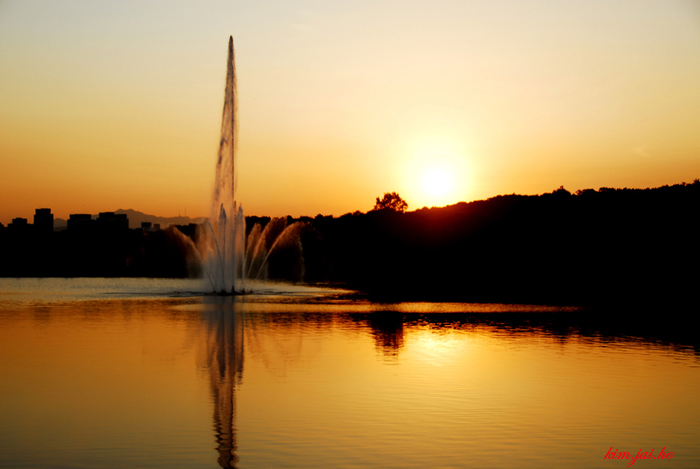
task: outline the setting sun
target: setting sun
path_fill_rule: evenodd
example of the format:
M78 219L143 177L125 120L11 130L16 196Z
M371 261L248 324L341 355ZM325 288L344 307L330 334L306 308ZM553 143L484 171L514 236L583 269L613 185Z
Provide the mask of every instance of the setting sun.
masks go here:
M454 184L453 181L452 176L447 168L437 167L430 170L425 176L423 183L423 189L428 196L435 197L444 197L448 195L452 192Z
M414 144L412 151L408 153L408 160L404 166L404 186L401 193L406 195L407 201L411 207L418 208L422 207L443 206L466 200L470 185L468 179L469 174L467 162L466 151L452 139L442 139L432 138Z

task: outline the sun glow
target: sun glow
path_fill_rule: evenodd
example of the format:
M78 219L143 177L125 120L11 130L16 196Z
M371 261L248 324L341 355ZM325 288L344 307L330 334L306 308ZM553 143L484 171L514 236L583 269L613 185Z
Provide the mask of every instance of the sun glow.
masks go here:
M423 189L425 193L433 197L444 197L450 194L453 189L454 183L452 176L447 168L443 167L435 167L428 171L423 180Z
M463 149L447 142L426 142L422 145L417 145L405 165L405 176L404 180L406 199L410 207L414 209L426 206L443 206L456 203L465 200L469 189L467 165Z

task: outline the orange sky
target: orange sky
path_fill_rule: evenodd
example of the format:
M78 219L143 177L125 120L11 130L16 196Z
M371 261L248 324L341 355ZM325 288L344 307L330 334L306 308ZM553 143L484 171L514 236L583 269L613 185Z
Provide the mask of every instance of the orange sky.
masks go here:
M371 209L376 196L397 190L412 209L484 198L505 193L543 193L563 185L570 190L605 187L645 187L691 181L700 175L700 9L693 1L515 1L474 2L437 0L298 2L127 2L97 3L89 1L42 2L6 0L0 3L0 220L5 225L14 217L31 218L36 207L51 207L56 216L131 208L160 216L208 214L222 108L227 39L233 34L236 48L240 105L239 196L248 215L340 215L350 211Z

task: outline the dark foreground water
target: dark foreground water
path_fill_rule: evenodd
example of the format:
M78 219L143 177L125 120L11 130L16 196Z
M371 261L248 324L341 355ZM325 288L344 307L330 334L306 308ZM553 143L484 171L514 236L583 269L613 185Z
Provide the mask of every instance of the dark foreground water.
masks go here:
M700 468L700 358L694 344L596 327L579 319L587 313L536 306L416 303L385 304L335 299L311 289L283 287L284 295L271 288L263 295L240 298L214 298L193 294L200 286L192 281L133 279L0 279L0 468L76 467L81 468L332 467L627 468L638 451L674 453L672 459L635 461L632 468ZM610 448L630 455L630 460L604 459Z

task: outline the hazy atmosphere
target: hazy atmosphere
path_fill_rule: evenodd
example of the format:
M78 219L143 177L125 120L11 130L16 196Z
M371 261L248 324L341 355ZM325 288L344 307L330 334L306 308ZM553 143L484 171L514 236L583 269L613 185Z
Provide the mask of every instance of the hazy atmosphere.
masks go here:
M227 37L234 35L240 100L239 197L248 215L335 215L372 208L375 196L397 190L413 209L485 198L504 193L536 194L564 186L570 190L604 187L650 187L691 181L700 175L700 7L693 1L502 1L490 2L434 1L165 2L0 1L0 222L7 224L14 217L31 217L36 207L51 207L55 216L130 208L163 216L208 214L221 118Z
M543 467L699 469L700 465L700 319L697 295L700 271L700 2L668 0L324 1L0 1L0 469L61 467L120 468L460 468L539 469Z

